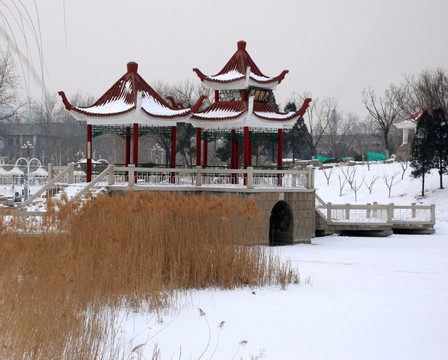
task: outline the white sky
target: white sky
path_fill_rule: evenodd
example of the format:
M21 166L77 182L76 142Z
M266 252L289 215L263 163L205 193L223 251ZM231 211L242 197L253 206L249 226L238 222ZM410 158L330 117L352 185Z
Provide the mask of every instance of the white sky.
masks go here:
M78 91L98 98L120 77L126 72L126 62L133 61L139 62L139 72L150 85L159 79L173 84L187 79L200 82L191 69L197 67L207 75L217 74L236 50L237 40L247 41L247 50L262 72L268 76L275 76L285 69L290 71L275 92L277 102L284 105L292 93L310 91L314 97L333 96L339 102L339 111L356 113L363 118L366 113L361 102L361 91L371 85L381 95L391 82L400 83L404 74L418 74L422 69L448 68L447 24L448 2L444 0L379 0L375 1L355 0L270 0L229 0L223 1L201 0L65 0L65 27L64 22L64 1L36 0L40 15L47 88L51 94L63 89L69 97ZM22 0L32 12L34 4L32 0ZM34 56L34 63L38 63L38 58Z

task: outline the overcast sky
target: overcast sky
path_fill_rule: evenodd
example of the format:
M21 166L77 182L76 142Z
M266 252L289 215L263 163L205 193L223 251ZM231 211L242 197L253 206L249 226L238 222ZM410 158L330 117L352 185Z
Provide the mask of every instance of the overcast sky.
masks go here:
M403 74L419 74L423 69L448 68L448 0L379 0L375 1L355 0L270 0L188 0L36 0L39 11L47 87L51 94L63 89L69 97L78 91L98 98L126 71L126 62L135 61L139 64L139 73L150 84L160 80L173 83L185 80L200 81L191 69L197 67L206 75L214 75L221 69L236 50L237 40L247 41L247 50L262 72L268 76L275 76L285 69L290 71L275 92L278 103L285 105L292 93L308 91L315 97L335 97L339 105L339 111L357 113L362 119L366 113L361 102L363 89L372 86L381 95L391 82L402 83ZM33 12L33 0L21 0Z

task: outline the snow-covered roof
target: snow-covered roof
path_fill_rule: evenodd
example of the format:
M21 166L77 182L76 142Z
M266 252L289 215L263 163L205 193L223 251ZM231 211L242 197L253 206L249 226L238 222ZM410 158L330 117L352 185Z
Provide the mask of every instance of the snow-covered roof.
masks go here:
M178 105L172 105L167 102L153 89L144 80L137 72L138 64L130 61L127 65L127 73L120 78L106 93L90 106L84 107L73 106L67 99L63 91L59 92L66 109L70 111L77 120L87 121L88 124L97 125L130 125L135 123L144 125L165 126L171 126L176 124L176 122L186 121L191 114L191 110L182 108Z
M202 73L199 69L195 68L193 69L205 85L213 89L220 90L225 90L246 89L250 86L261 86L266 89L275 89L278 84L283 80L288 70L284 70L281 74L275 77L269 77L263 74L259 69L246 50L246 41L239 41L237 45L237 50L235 53L222 69L222 70L215 75L209 76Z
M1 166L0 167L0 176L4 176L9 175L9 172L6 170Z
M395 127L399 129L415 129L417 125L418 122L425 111L429 111L429 112L433 111L438 108L430 105L412 115L406 119L400 122L394 124ZM448 114L445 114L446 119L448 120Z
M48 176L48 172L42 167L39 167L39 168L30 174L33 176L39 176L44 177Z
M394 124L396 128L401 129L415 129L416 127L417 122L415 120L411 119L408 119L401 122L397 123Z
M251 96L248 101L237 101L217 102L206 108L200 111L194 111L189 121L194 127L207 128L234 129L246 126L256 128L282 129L287 128L292 128L296 122L302 118L308 106L311 99L306 99L300 109L296 112L282 113L274 109L265 103L254 102Z
M18 166L14 166L9 172L8 170L8 175L15 175L20 176L24 175L24 173Z

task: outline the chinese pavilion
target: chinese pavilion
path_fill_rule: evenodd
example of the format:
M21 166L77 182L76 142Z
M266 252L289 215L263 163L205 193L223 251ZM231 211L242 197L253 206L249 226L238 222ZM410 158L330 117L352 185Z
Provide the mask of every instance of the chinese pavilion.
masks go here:
M300 109L295 112L283 113L276 110L271 106L273 90L281 83L288 71L284 70L280 75L273 77L266 76L262 73L246 51L246 42L239 40L237 50L220 72L212 76L206 76L198 69L193 69L199 77L203 84L214 91L214 103L205 108L201 109L206 96L202 96L191 109L185 109L171 98L166 101L153 89L145 81L137 72L139 66L134 62L127 63L127 71L106 93L90 106L85 107L73 106L62 91L58 92L67 110L78 120L87 122L87 149L86 153L87 163L86 169L87 181L91 182L92 162L92 133L96 134L111 131L126 138L126 166L131 163L131 127L132 129L132 163L138 165L138 137L144 129L169 128L171 133L171 167L175 167L176 145L176 123L181 122L191 123L196 129L196 165L201 167L201 138L203 142L202 166L207 167L207 139L214 133L226 132L231 137L231 168L239 168L238 155L239 147L238 136L242 133L244 156L244 168L251 165L252 141L253 131L263 132L275 130L278 136L278 168L282 168L283 130L292 128L303 116L311 99L306 99Z
M92 160L92 130L100 131L99 128L108 128L118 134L126 137L126 166L130 164L131 142L131 128L132 126L133 156L133 163L138 164L138 143L139 127L171 127L172 144L171 149L171 166L174 167L175 161L176 127L176 122L186 122L191 115L191 109L183 109L182 105L175 103L173 99L169 99L171 104L167 103L155 90L151 88L137 72L138 64L130 61L127 65L127 73L120 78L109 90L92 105L87 107L72 106L63 92L59 92L66 109L78 120L87 122L87 149L86 153L87 163L87 181L91 182Z
M205 75L197 68L193 69L204 85L214 90L215 103L200 111L198 105L193 109L193 113L190 118L190 123L197 128L197 133L199 138L202 129L213 130L223 129L231 132L231 168L238 168L238 143L236 135L237 131L243 132L244 160L244 169L251 165L251 128L260 131L277 130L278 136L278 168L282 168L283 136L283 130L292 128L296 122L302 118L308 106L311 99L306 99L301 108L295 112L283 113L276 110L270 105L273 90L281 83L288 71L284 70L277 77L268 77L261 72L246 50L246 41L238 41L237 50L220 72L212 76ZM207 157L205 152L203 166L207 166ZM197 155L197 166L200 159L200 151ZM207 141L206 134L203 141ZM204 151L208 148L203 145Z

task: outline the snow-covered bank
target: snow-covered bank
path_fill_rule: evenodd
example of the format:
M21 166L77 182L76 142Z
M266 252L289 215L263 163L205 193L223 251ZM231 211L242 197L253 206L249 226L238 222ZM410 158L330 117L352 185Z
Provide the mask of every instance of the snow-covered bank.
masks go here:
M185 307L163 317L160 323L155 315L129 313L120 320L121 338L129 347L144 343L141 349L145 357L150 359L156 343L164 359L233 359L289 359L326 360L330 359L357 360L397 359L416 360L420 359L443 360L448 351L448 190L438 190L438 174L434 171L427 179L428 196L420 199L421 181L409 178L410 168L405 174L404 179L394 186L390 199L382 177L402 171L399 164L371 164L370 172L366 166L359 166L357 172L358 179L379 176L371 195L365 185L358 192L358 203L368 202L409 204L413 202L436 205L436 233L432 235L393 235L387 238L327 237L312 239L313 245L296 245L272 249L293 262L300 270L302 284L283 290L276 286L259 289L248 288L225 291L212 289L193 292L183 300ZM326 201L337 203L353 202L354 195L347 186L339 197L338 170L330 177L330 187L321 172L316 170L316 186L318 194ZM206 313L200 317L199 308ZM222 329L217 326L224 321Z
M123 335L135 345L145 343L145 356L149 357L156 342L161 350L162 358L198 359L210 340L210 344L203 358L210 358L216 346L215 359L231 359L243 340L248 342L238 350L236 359L249 359L263 353L265 359L422 359L445 360L448 349L448 224L442 224L435 235L395 235L385 238L326 237L314 239L312 245L285 246L276 250L299 267L303 284L282 290L277 287L258 289L239 289L231 291L208 290L193 292L185 301L187 307L163 317L163 322L158 323L154 317L130 313L122 324ZM223 320L225 323L222 330L217 327ZM211 325L210 339L206 321ZM199 307L207 314L200 317Z

